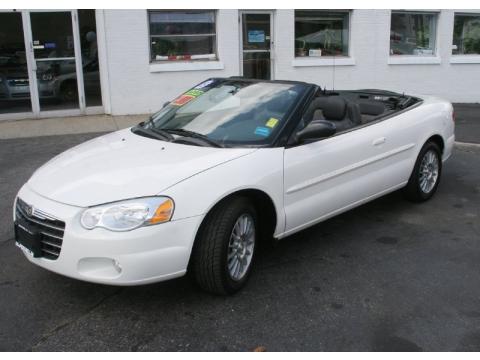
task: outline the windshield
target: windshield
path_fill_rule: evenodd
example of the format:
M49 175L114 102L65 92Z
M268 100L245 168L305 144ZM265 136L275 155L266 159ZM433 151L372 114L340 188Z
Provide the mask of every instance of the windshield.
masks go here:
M188 91L177 98L151 117L151 121L144 125L145 129L159 130L182 136L196 135L222 146L267 145L273 142L294 105L306 88L303 84L272 82L255 82L235 79L209 79Z

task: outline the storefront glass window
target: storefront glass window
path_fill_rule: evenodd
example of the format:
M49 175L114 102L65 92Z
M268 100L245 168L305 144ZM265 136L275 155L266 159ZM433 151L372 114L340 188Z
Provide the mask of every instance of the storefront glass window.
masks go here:
M29 77L28 73L21 13L17 12L0 13L0 114L14 112L29 112L32 110L31 106Z
M295 57L302 57L340 56L348 56L349 30L349 11L329 11L307 10L295 10Z
M436 14L430 13L398 12L393 11L391 15L390 51L390 55L435 55L436 22L437 18Z
M102 106L100 81L99 66L97 42L97 35L95 14L95 10L91 9L79 9L78 13L80 33L80 37L83 71L86 107L95 106Z
M452 54L480 54L480 14L455 14L454 23L454 30L453 39Z
M151 54L151 61L206 60L214 60L217 58L216 53L216 39L215 12L212 10L188 10L184 11L149 11L150 38Z

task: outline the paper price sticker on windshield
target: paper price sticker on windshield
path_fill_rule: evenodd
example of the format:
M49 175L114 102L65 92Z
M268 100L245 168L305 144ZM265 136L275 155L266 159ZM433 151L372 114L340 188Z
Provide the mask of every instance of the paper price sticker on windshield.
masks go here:
M194 96L183 94L185 95L182 95L173 101L172 104L178 106L182 106L184 105L195 98Z
M273 118L271 118L267 121L265 125L268 127L273 128L278 124L279 120L275 118L271 117Z
M190 90L183 95L189 95L195 97L197 97L203 94L204 92L200 90L199 90L194 89Z
M255 135L258 135L264 137L268 137L270 134L270 129L265 127L257 127L254 132Z

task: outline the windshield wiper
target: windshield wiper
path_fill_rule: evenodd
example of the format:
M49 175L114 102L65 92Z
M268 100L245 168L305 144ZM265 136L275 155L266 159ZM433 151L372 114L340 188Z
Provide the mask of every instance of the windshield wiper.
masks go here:
M164 130L160 129L158 129L153 127L148 129L149 130L155 133L164 137L169 141L173 141L174 139L174 138L171 134Z
M166 132L162 130L154 129L155 128L148 129L141 126L136 126L132 128L132 132L146 136L154 139L170 141L174 140L173 136L167 132Z
M215 147L221 147L221 148L225 147L224 145L202 134L195 132L183 129L163 129L163 131L167 132L167 133L179 135L185 137L190 137L202 140L207 143Z

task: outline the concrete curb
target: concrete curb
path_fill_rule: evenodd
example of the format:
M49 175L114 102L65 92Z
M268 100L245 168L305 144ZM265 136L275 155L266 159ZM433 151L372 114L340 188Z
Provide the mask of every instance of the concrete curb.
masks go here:
M480 148L480 144L474 143L460 142L456 141L455 144L455 146L464 147L469 147Z
M0 122L0 139L7 139L59 135L76 134L98 132L109 132L132 126L148 118L148 115L134 115L120 116L98 115L92 116L70 117L10 121Z

